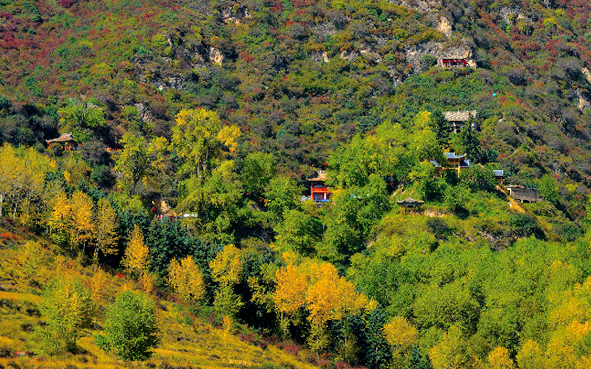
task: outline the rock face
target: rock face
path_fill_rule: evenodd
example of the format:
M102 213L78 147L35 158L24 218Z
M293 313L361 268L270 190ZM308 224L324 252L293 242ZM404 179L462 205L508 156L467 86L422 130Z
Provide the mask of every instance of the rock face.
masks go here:
M220 66L222 65L224 58L224 56L222 52L218 49L212 46L209 49L209 59L211 62Z
M452 23L444 16L440 16L439 20L437 27L438 30L443 33L446 37L451 38L453 34L452 31Z
M388 1L397 5L403 6L413 10L416 10L424 12L431 12L440 10L442 7L442 0L406 0L392 1Z
M579 101L578 105L578 109L582 111L591 108L591 103L579 88L575 92L575 93Z

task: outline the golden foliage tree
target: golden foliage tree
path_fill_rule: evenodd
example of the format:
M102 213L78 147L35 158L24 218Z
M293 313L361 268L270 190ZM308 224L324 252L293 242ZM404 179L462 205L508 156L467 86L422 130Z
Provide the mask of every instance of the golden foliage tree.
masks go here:
M418 331L406 318L398 316L394 316L384 328L385 333L388 343L397 349L406 350L410 349L418 340Z
M136 223L133 228L130 238L125 251L125 255L123 260L123 264L128 272L129 273L135 276L139 276L147 271L149 263L148 256L149 258L149 248L145 245L143 234Z
M179 262L175 259L172 260L168 269L168 283L180 298L186 301L196 301L201 299L205 294L205 287L202 275L197 265L191 256L187 256Z
M210 267L212 271L212 278L220 284L220 288L216 291L214 299L214 310L221 316L228 316L233 317L239 311L243 304L239 295L235 294L232 287L242 279L243 264L241 260L241 251L233 245L230 244L217 254L216 258L210 262Z
M112 255L117 254L118 251L116 247L118 239L117 228L117 216L115 211L107 199L105 198L99 200L95 215L94 239L95 241L94 260L98 260L98 253L100 252L104 255Z
M51 213L48 220L48 225L50 226L50 230L53 240L63 245L69 243L69 231L72 227L71 220L71 208L70 201L65 192L61 191L56 194L53 203Z
M488 359L491 369L515 369L515 365L510 357L508 349L504 347L497 347L488 355Z
M519 351L516 358L520 369L542 369L546 368L544 354L540 348L537 342L532 340L528 340L524 342Z
M221 252L219 252L214 260L210 262L210 267L212 270L212 278L217 282L224 286L230 285L230 286L240 282L242 274L243 265L241 259L240 261L241 254L240 250L231 244L225 247Z
M364 295L356 291L354 284L339 275L335 267L329 263L315 261L297 266L289 265L278 270L275 275L276 289L274 297L275 308L282 318L289 317L293 318L298 311L305 308L308 313L308 319L312 326L312 333L310 339L313 348L320 349L326 343L325 326L329 320L341 320L348 314L358 313L363 308L372 309L374 304L367 299ZM282 327L285 331L288 323L283 319Z
M91 240L95 227L93 220L93 200L81 191L76 191L72 196L70 200L71 214L72 219L71 238L72 243L77 246L82 245L84 250L87 243Z
M448 331L443 336L442 340L429 351L429 355L434 369L463 368L469 367L469 357L467 353L467 346L465 341L463 340L461 331L459 327L452 325Z

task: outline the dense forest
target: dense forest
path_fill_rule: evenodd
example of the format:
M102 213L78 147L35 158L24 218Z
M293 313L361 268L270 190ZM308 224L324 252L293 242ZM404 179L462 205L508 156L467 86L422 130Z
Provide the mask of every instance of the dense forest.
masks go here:
M147 360L153 347L159 368L164 350L172 350L163 322L157 319L136 351L123 349L119 335L127 308L137 312L143 322L178 313L170 321L198 332L200 318L227 332L243 331L247 342L260 346L269 339L312 365L329 368L587 368L591 366L591 219L587 214L591 184L591 3L583 0L540 1L302 0L110 0L0 0L0 232L0 369L20 350L76 362L96 346L120 360ZM266 357L219 367L300 368L286 357ZM16 301L38 308L38 320L23 333L18 330ZM310 194L320 170L330 190L330 201L318 202ZM510 188L529 189L543 200L520 203ZM458 129L450 119L451 112L475 112ZM464 167L451 169L451 152L469 160ZM424 203L407 210L398 204L409 197ZM87 329L97 337L80 336Z

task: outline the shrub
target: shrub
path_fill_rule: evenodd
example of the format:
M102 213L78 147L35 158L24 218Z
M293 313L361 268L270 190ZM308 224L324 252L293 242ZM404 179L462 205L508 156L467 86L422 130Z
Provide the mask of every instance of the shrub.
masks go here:
M141 293L134 293L130 291L125 291L119 295L114 303L108 310L105 324L106 336L101 336L97 337L97 344L106 350L125 360L145 360L151 356L151 348L156 347L160 340L158 336L159 331L156 319L156 309L154 303L145 295Z

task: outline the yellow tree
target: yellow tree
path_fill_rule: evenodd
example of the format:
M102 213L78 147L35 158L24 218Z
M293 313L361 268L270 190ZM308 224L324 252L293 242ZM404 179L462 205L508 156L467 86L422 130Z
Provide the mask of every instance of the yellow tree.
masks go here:
M147 272L149 260L148 261L149 253L149 248L145 245L143 234L136 223L133 228L130 238L126 248L124 258L122 262L128 272L129 273L135 276L139 276L146 272Z
M545 357L537 342L532 340L528 340L524 342L519 351L516 358L520 369L542 369L546 368Z
M504 347L497 347L489 354L488 359L491 369L515 369L515 365L510 357L508 349Z
M61 191L56 194L56 195L53 201L52 211L48 220L48 224L50 227L50 231L52 238L55 241L63 245L69 243L69 231L72 227L71 220L71 208L70 201L65 192Z
M196 301L202 299L205 294L205 287L202 275L197 265L191 256L187 256L179 262L175 259L172 260L168 269L168 283L180 298L186 301Z
M216 291L214 299L214 308L221 317L225 315L232 317L238 313L243 304L239 296L234 293L233 286L242 280L242 273L243 265L240 259L242 253L235 246L230 244L217 254L216 258L210 262L210 267L212 271L212 278L220 284L220 288Z
M93 200L81 191L77 191L72 196L70 201L72 221L71 238L72 243L76 245L82 245L84 250L88 241L90 241L94 232L95 226L93 222Z
M0 149L0 167L0 218L2 218L4 201L8 194L14 193L16 182L20 173L22 170L22 164L17 157L15 149L9 144L5 143Z
M98 253L100 252L104 255L112 255L117 254L118 251L116 247L118 239L117 228L117 216L115 211L107 199L105 198L99 200L94 219L94 239L95 243L94 260L98 260Z
M387 341L391 345L396 349L405 351L411 348L418 341L418 331L412 324L408 322L406 318L398 316L394 316L389 323L385 325L384 329Z
M448 331L443 336L442 340L429 351L429 355L434 369L463 368L469 367L469 358L467 351L466 342L463 340L461 331L459 327L452 325Z

